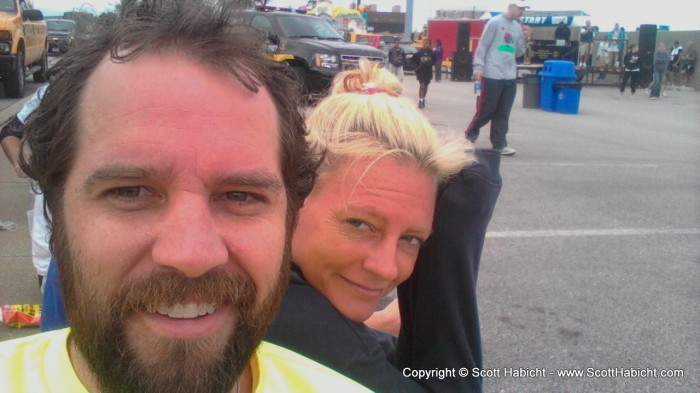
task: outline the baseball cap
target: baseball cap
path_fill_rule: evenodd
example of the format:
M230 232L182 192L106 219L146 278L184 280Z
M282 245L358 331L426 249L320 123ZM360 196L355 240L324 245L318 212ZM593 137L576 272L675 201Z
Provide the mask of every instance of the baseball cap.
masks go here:
M522 9L529 9L530 7L527 1L525 0L511 0L509 3L509 5L515 5Z

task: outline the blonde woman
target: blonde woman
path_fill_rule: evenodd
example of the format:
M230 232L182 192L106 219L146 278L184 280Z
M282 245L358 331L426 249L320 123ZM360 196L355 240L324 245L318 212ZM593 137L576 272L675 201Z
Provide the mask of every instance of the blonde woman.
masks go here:
M389 72L362 60L359 69L339 74L329 95L307 117L308 139L318 154L324 156L315 188L306 200L292 241L293 277L277 318L268 334L267 340L298 351L354 379L375 391L388 392L432 391L435 381L418 380L405 372L406 366L390 361L396 354L396 338L369 328L364 322L373 315L381 299L410 277L424 243L432 241L434 213L439 192L476 165L471 145L465 140L445 142L410 101L400 96L402 84ZM455 353L455 349L441 348L440 358L469 364L468 356L457 355L459 359L442 356ZM434 300L439 307L443 305L443 298L436 296ZM495 205L495 196L490 193L488 205ZM402 323L414 325L406 316ZM461 280L472 280L465 275Z

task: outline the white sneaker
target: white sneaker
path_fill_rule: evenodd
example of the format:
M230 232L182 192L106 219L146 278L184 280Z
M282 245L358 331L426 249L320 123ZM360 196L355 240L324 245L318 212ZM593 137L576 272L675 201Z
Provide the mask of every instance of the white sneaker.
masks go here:
M511 156L515 154L516 152L516 150L512 148L508 147L504 147L506 148L500 149L501 155L506 156Z

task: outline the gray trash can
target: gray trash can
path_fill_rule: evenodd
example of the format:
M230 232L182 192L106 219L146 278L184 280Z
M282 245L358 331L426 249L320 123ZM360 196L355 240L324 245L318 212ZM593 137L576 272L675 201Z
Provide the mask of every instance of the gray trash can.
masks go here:
M540 76L536 74L526 74L522 76L523 84L523 108L536 109L540 109Z

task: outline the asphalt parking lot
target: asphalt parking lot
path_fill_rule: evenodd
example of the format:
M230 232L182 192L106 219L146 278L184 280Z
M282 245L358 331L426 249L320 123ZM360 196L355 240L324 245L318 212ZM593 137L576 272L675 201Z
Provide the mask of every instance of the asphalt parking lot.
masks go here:
M619 98L614 86L584 86L577 115L522 108L523 85L520 85L510 122L509 145L518 151L514 157L502 157L503 188L488 234L480 268L478 294L484 350L485 392L700 392L700 211L700 92L667 91L669 97L652 102L641 89L634 98ZM0 231L0 304L39 303L40 297L32 264L26 212L31 205L28 181L16 177L6 159L0 160L0 220L17 222L18 231ZM475 109L471 83L446 81L430 84L425 113L435 127L446 136L460 137ZM0 341L37 332L36 328L11 329L0 325ZM417 102L417 84L413 75L406 75L404 95ZM480 147L489 147L487 126L476 144ZM2 120L14 114L16 104L0 112Z

